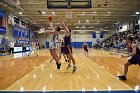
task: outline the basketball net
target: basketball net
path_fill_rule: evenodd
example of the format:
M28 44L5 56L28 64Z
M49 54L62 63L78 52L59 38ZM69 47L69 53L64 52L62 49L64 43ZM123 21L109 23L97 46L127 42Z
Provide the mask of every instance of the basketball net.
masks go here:
M66 12L66 18L72 18L72 12L70 11L71 12Z

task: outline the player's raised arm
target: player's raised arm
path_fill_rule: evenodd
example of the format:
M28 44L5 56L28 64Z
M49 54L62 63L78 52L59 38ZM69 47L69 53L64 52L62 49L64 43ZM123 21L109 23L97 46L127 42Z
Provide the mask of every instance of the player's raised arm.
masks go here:
M70 31L67 25L61 20L62 23L65 29L66 34L69 35Z

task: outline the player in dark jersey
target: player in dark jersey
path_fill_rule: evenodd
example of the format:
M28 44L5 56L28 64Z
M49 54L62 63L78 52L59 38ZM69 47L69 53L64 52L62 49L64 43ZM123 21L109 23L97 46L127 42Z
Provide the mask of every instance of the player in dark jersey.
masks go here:
M123 80L127 80L126 76L128 71L128 67L131 65L135 64L136 66L138 64L140 67L140 50L136 44L137 43L132 42L134 41L133 37L129 37L131 36L127 37L126 42L128 43L129 51L130 49L130 54L126 55L122 55L122 59L123 58L131 57L131 59L129 59L127 63L124 65L124 74L122 76L118 76L119 79Z
M85 42L84 41L83 48L86 56L88 56L88 44Z
M73 67L73 73L77 70L76 63L75 65L75 60L72 53L71 40L71 30L62 20L62 24L64 25L65 30L64 43L64 44L66 48L66 55L68 56L69 62L67 69L71 67L71 60L74 66Z
M65 45L63 39L62 41L61 44L62 42L61 47L61 52L65 60L65 62L68 62L67 49Z

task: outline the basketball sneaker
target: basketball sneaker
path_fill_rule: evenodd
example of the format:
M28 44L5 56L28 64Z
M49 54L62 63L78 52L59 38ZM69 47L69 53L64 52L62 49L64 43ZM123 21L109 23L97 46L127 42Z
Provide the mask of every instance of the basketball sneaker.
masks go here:
M75 73L77 69L77 67L73 67L73 73Z
M123 80L127 80L126 76L122 75L123 76L118 76L119 79Z
M61 65L61 62L58 61L56 64L57 65L57 69L60 69Z

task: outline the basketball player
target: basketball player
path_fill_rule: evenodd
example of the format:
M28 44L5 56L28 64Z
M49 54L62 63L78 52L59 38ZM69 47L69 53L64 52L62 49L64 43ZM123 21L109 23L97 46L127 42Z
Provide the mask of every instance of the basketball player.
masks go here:
M85 42L84 41L83 48L86 56L87 55L88 57L88 44Z
M61 50L62 44L61 46L62 42L61 44L61 39L58 39L57 48L57 52L59 55L59 61L61 58Z
M65 45L64 46L64 41L62 40L61 48L61 52L65 60L65 62L68 62L68 57L66 52L68 51L66 51L67 49Z
M62 54L65 60L65 62L68 62L68 58L66 54L65 47L63 41L63 39L61 43L61 39L59 39L57 45L57 52L59 55L59 59L60 61L61 57ZM50 63L55 59L53 58L51 58L50 61Z
M69 63L67 68L68 70L71 66L71 59L72 61L74 66L73 67L73 73L77 70L76 63L75 65L75 60L72 53L71 40L71 30L61 19L63 26L64 24L65 32L64 43L66 47L66 53L68 57L69 61Z
M56 49L57 53L59 56L59 61L61 58L61 45L62 47L61 43L61 39L58 39L58 43L56 45ZM53 58L51 58L50 61L50 63L55 59Z
M36 42L36 49L39 50L39 44L40 43Z
M30 44L30 51L28 55L29 57L30 55L33 51L34 51L37 56L38 56L36 49L36 42L34 41L33 40Z
M140 67L140 50L136 44L135 45L133 37L130 37L130 36L126 38L126 42L128 43L128 47L129 47L131 53L127 55L122 55L122 59L123 58L131 57L131 59L129 59L127 63L124 65L124 74L122 76L118 76L119 79L123 80L127 80L126 75L127 77L128 68L129 66L134 64L137 65L137 63Z
M57 53L56 46L56 40L58 36L58 34L60 31L61 30L59 26L56 28L53 27L52 22L50 22L50 27L51 25L52 31L50 32L46 32L45 30L45 33L50 35L49 49L50 53L52 57L52 59L55 59L57 67L57 69L60 69L61 65L61 62L59 61L59 57Z

